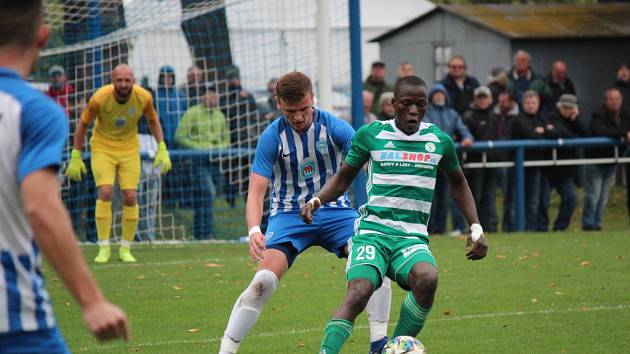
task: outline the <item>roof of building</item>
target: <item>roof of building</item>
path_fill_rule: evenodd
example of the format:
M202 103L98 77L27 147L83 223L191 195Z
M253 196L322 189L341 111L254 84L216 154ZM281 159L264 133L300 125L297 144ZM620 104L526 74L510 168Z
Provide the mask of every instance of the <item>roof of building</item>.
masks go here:
M579 5L569 4L523 5L439 5L434 9L406 23L371 40L371 42L378 42L386 39L405 29L410 27L439 12L443 11L509 38L516 39L550 39L573 38L617 38L630 37L630 4L624 3L611 3L607 4L583 4Z

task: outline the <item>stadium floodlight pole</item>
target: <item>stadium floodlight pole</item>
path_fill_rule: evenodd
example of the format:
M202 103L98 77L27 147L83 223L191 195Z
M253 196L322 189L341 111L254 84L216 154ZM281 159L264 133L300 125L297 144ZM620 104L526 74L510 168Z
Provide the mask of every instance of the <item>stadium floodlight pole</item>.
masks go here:
M318 72L318 106L323 109L330 111L332 108L332 95L331 62L331 51L330 18L331 14L330 9L330 0L317 0L317 38Z
M349 12L350 59L351 65L352 125L356 130L364 124L363 109L363 97L362 93L363 89L362 78L362 56L361 41L360 0L348 0ZM367 199L365 187L367 178L365 173L363 172L356 177L352 187L354 198L355 206L359 206L365 203Z

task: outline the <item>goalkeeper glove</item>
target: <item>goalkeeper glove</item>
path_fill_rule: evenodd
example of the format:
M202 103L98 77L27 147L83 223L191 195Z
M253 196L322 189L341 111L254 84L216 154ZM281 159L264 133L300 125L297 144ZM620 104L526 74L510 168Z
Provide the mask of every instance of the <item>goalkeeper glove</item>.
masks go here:
M73 149L71 153L71 158L69 163L66 169L65 173L69 178L70 180L75 181L82 181L82 175L87 173L86 167L81 157L81 150Z
M162 141L158 144L158 148L156 156L154 160L154 167L161 166L161 173L164 174L171 170L171 161L164 141Z

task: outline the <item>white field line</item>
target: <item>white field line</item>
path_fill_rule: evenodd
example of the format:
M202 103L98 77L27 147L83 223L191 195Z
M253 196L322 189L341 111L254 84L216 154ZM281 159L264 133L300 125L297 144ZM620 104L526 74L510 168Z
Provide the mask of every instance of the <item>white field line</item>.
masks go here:
M630 310L630 304L618 304L620 305L588 307L559 310L549 309L530 312L521 311L515 312L485 313L434 319L428 319L432 322L461 321L489 318L510 317L544 315L583 312L610 311L621 311ZM74 352L90 352L101 351L123 347L128 348L144 348L188 344L218 343L221 339L219 336L212 338L203 338L192 340L169 340L154 342L137 343L126 344L120 343L78 348L74 349ZM318 332L323 332L323 326L279 332L267 332L253 334L247 338L281 337ZM369 327L365 325L359 325L354 327L356 329L368 329ZM395 326L397 323L390 323L390 326Z
M200 259L182 260L173 261L136 263L124 263L116 261L112 261L111 263L103 264L96 264L92 265L92 269L118 268L127 267L132 268L136 268L148 266L158 266L177 265L193 263L220 262L225 260L225 258L208 258L204 259ZM228 259L231 261L243 261L249 259L248 257L236 257Z

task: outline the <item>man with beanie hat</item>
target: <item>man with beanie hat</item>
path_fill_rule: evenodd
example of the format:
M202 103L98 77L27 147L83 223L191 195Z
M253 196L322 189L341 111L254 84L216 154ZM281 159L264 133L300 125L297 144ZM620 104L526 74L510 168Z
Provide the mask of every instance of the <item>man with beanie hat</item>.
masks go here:
M576 187L573 179L577 175L578 167L573 165L567 166L555 166L544 168L542 172L540 198L538 216L538 231L547 231L549 223L548 212L552 188L557 191L561 200L557 217L553 225L553 231L563 231L569 226L577 201ZM548 137L569 139L587 136L588 130L586 125L579 115L579 110L577 96L570 94L563 94L559 98L555 108L548 117L549 123L553 125L554 129L548 133ZM557 149L557 159L578 159L579 155L577 149Z

